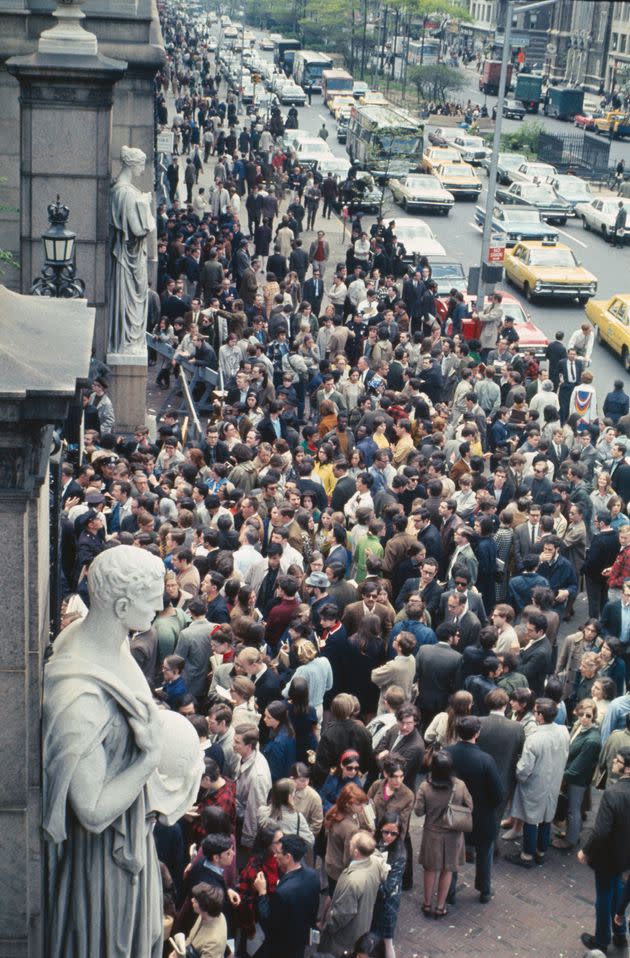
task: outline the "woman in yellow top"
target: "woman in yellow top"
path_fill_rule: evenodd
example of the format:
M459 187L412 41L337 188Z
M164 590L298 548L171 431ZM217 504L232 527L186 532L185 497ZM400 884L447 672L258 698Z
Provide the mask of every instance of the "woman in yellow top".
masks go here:
M317 460L312 471L320 478L329 499L331 497L337 481L333 471L333 447L327 443L323 443L319 448L317 454Z
M191 899L193 910L198 917L186 941L186 946L191 945L196 951L200 958L223 958L227 944L227 926L225 917L222 912L224 901L224 895L221 888L203 882L194 886ZM175 950L171 952L170 958L175 958L186 953Z
M391 449L391 444L386 435L386 421L377 416L374 421L374 431L372 437L379 449Z

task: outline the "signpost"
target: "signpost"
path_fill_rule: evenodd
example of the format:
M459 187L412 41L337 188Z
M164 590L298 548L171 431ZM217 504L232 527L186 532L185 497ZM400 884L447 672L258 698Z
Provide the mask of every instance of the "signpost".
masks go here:
M174 133L167 130L157 134L157 138L156 149L158 153L168 153L172 154L174 146Z
M505 252L505 234L498 232L491 232L486 261L489 266L503 265Z

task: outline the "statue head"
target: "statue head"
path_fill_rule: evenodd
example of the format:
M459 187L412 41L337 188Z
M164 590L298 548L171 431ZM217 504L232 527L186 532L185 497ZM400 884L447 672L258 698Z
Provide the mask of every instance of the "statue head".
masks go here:
M163 597L165 568L161 559L144 550L131 546L120 545L106 550L94 559L89 569L88 582L91 608L110 611L128 631L144 631L149 628L157 612L163 608Z
M144 170L146 163L146 155L142 150L124 145L121 149L121 160L124 166L129 167L134 172L141 172Z

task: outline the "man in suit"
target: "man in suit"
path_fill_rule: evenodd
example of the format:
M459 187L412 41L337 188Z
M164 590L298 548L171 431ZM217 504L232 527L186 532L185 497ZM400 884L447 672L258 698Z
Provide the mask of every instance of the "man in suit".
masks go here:
M416 523L416 513L412 516L418 540L425 546L426 552L426 556L435 559L440 564L442 557L442 542L439 531L431 520L431 513L425 508L419 510L418 514L418 520Z
M236 663L241 673L247 676L254 684L255 690L254 694L259 713L263 715L265 709L269 703L281 698L280 682L275 672L267 667L262 654L259 650L252 647L243 649L236 658Z
M479 893L479 901L484 904L489 902L492 894L491 877L494 841L496 836L496 815L506 796L495 760L477 745L481 729L481 719L476 716L466 716L457 719L456 730L460 741L446 749L453 759L453 770L456 776L464 781L473 800L473 830L467 837L467 844L475 848L475 888ZM457 878L455 872L451 886L450 899L454 898Z
M442 593L438 611L437 621L442 622L446 620L447 614L448 597L455 592L461 593L465 598L468 610L474 614L482 625L486 625L488 620L481 596L478 592L471 590L471 580L469 572L464 567L454 567L453 572L454 589L450 589Z
M447 598L446 617L445 621L456 626L458 636L457 651L462 652L469 646L476 645L481 631L481 624L477 616L468 609L466 598L461 592L454 590Z
M509 703L509 696L505 690L497 688L487 694L485 702L490 714L481 718L481 728L477 743L480 749L492 757L496 764L505 798L512 794L516 781L516 766L522 751L525 737L522 725L505 717L505 710ZM498 835L500 825L502 810L500 804L495 811L495 825L494 840Z
M68 499L76 498L83 499L83 488L74 478L74 470L71 463L63 463L61 467L61 497L62 509Z
M342 512L346 504L356 491L356 484L354 478L347 475L348 469L348 461L344 458L339 458L334 461L333 466L333 474L336 480L336 484L331 497L331 506L333 510Z
M314 316L319 316L322 301L324 293L324 284L321 275L321 269L315 265L313 269L313 276L305 281L303 285L303 299L307 302L311 304Z
M620 439L614 443L611 451L612 457L612 465L610 469L611 481L612 486L616 493L627 503L630 499L630 465L626 460L627 447L625 442Z
M234 850L231 837L221 834L207 835L202 844L202 857L191 867L185 878L185 888L190 896L194 887L201 883L206 883L213 887L218 887L223 892L224 898L223 912L227 925L228 937L233 937L236 930L236 918L234 912L234 906L239 899L232 890L228 888L224 875L224 870L232 865L234 858Z
M552 435L552 440L547 451L547 459L552 463L554 471L553 475L554 479L558 478L560 467L563 462L568 458L569 450L564 440L564 434L562 429L555 429Z
M329 601L336 605L341 616L349 605L357 601L357 591L356 587L345 580L346 570L342 563L334 561L325 565L325 570L329 583L328 591Z
M549 362L548 375L557 390L559 382L560 363L567 357L567 350L563 342L564 338L564 331L558 331L555 335L555 339L547 346L545 355Z
M567 357L560 361L558 368L560 380L560 385L558 394L560 406L560 418L563 425L566 421L569 414L569 407L571 395L576 385L580 383L583 369L583 361L578 358L575 348L570 348L567 353Z
M349 637L356 633L363 618L367 615L376 615L380 619L383 637L388 635L394 624L391 614L386 607L376 601L377 587L374 581L366 580L359 589L361 597L359 601L347 605L342 618L342 623Z
M546 635L547 623L546 617L541 612L532 612L528 617L526 632L528 643L521 652L519 671L527 678L529 687L537 696L542 696L546 678L552 670L552 647Z
M456 627L451 623L444 623L436 628L437 644L428 644L420 647L416 656L416 679L419 689L417 703L421 713L422 726L425 730L437 713L446 709L450 695L458 688L461 668L461 654L454 649L459 637Z
M396 711L396 724L386 734L377 757L381 762L390 752L402 756L405 761L404 784L415 793L417 776L422 770L424 754L424 743L417 726L419 716L416 708L411 705L403 705Z
M269 414L259 422L257 429L261 437L261 441L267 442L273 445L279 438L287 439L287 427L286 422L281 415L283 404L276 399L269 404Z
M582 566L582 573L585 579L589 617L599 618L607 601L608 585L606 578L602 575L603 570L611 567L619 551L619 534L611 525L611 513L607 510L597 511L594 521L596 532L591 541Z
M238 282L238 292L245 306L253 307L256 295L258 291L258 274L260 270L260 260L255 256L250 265L245 268Z
M539 538L540 534L540 523L542 511L540 504L532 502L528 508L528 521L520 524L514 531L513 546L515 570L518 574L522 573L524 567L523 562L525 556L535 552L535 545Z
M271 954L280 958L304 958L305 949L309 941L310 929L316 927L319 905L319 876L314 870L302 864L308 848L306 842L298 835L283 835L272 847L277 861L280 878L272 895L268 895L267 882L263 872L259 871L254 881L254 887L258 895L258 908L261 922Z
M622 646L627 665L630 664L630 578L625 578L623 585L620 599L607 602L601 616L601 627L604 635L618 637Z

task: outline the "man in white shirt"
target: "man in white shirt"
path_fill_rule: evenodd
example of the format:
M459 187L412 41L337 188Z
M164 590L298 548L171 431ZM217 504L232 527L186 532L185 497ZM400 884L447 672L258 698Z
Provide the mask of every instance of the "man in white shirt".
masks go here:
M236 778L236 798L237 832L240 836L239 843L241 850L248 851L253 847L258 828L257 819L258 809L267 803L268 795L272 784L269 766L266 759L258 750L259 732L254 725L238 725L234 731L233 750L241 758Z
M371 492L374 481L372 476L366 472L361 472L356 479L356 493L349 499L344 508L344 513L351 523L356 522L357 509L362 508L368 508L373 511L374 505Z
M233 554L234 572L244 581L247 575L256 575L256 570L258 566L264 565L265 561L256 547L259 545L260 539L258 530L252 525L244 524L241 529L239 540L242 546Z

